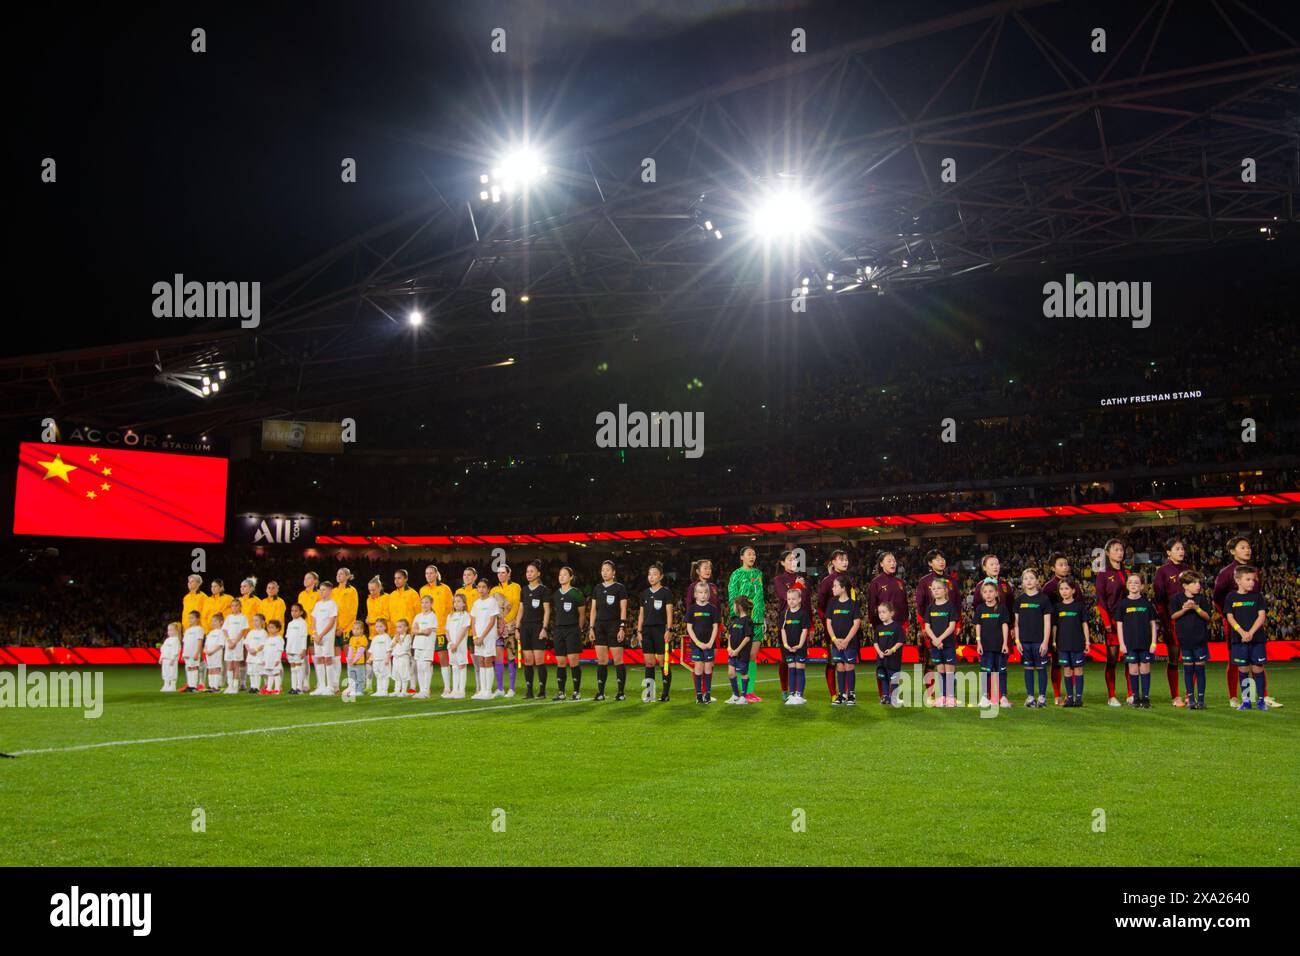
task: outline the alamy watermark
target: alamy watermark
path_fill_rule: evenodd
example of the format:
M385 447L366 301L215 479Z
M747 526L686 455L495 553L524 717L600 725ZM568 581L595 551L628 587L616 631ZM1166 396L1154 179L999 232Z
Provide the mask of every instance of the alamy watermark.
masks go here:
M1150 327L1152 299L1151 282L1108 282L1076 281L1074 274L1067 273L1065 283L1050 281L1043 286L1043 315L1048 318L1131 318L1133 329Z
M686 458L696 459L702 456L704 447L704 412L677 412L659 411L648 413L640 411L629 412L627 404L619 404L617 411L602 411L596 415L596 445L601 448L684 448Z
M218 318L239 317L241 327L246 329L257 328L260 324L260 281L212 282L185 281L183 274L176 273L171 282L161 281L154 283L152 290L154 296L153 315L158 318Z
M51 896L50 926L58 928L99 927L129 927L135 937L149 936L151 931L152 894L147 892L113 893L83 893L77 885L73 885L68 893L57 893Z
M28 673L26 666L21 664L13 671L0 671L0 708L60 708L81 709L85 719L99 718L103 712L103 689L104 675L102 671L49 671L41 668Z
M973 670L958 670L951 675L953 696L960 707L978 710L980 718L993 718L999 716L1001 710L998 699L985 699L989 686L989 675ZM896 676L896 682L891 689L891 701L895 707L926 707L927 681L931 692L937 684L938 672L926 672L920 664L913 664L910 669L901 669ZM1006 688L1000 688L1000 695L1006 695Z

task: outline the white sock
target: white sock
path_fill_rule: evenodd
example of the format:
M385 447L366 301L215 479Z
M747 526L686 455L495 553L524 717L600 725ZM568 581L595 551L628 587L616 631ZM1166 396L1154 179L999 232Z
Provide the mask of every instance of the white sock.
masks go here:
M340 686L341 668L341 662L336 659L329 667L330 673L330 690L334 692L338 691Z
M445 690L453 690L451 673L451 669L449 665L441 665L440 670L443 688Z

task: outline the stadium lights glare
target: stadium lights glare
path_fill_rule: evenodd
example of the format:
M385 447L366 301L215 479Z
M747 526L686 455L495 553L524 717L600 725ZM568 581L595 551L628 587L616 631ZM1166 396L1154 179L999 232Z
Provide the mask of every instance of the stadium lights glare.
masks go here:
M526 191L535 182L547 174L547 169L537 151L525 144L506 153L490 171L480 175L480 185L484 187L479 194L481 200L499 203L503 195L509 195L517 191Z
M751 219L751 224L757 236L765 240L793 239L810 230L814 223L814 212L812 204L802 192L792 187L783 187L764 196L755 206Z
M422 324L424 318L421 312L413 309L409 312L408 317L409 324L414 327Z

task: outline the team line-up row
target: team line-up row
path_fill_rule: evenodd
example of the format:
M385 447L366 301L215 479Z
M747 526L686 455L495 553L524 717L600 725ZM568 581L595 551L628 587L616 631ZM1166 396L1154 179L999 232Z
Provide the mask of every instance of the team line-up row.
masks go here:
M284 660L290 665L290 694L336 695L351 701L373 684L375 696L399 695L428 698L435 661L440 666L444 698L463 698L472 656L477 699L514 695L517 665L524 669L528 698L546 696L548 644L556 656L558 700L566 699L566 677L572 672L572 699L580 699L582 636L596 645L597 700L604 700L609 664L615 665L618 701L626 698L625 648L640 647L644 654L643 699L667 701L672 677L669 659L677 607L657 562L648 567L646 589L632 599L608 560L589 599L574 587L572 569L561 568L555 591L543 584L540 562L529 562L522 588L502 565L495 587L467 567L463 586L453 594L432 564L426 570L427 584L416 593L400 569L388 594L377 577L370 581L364 621L349 569L339 568L336 587L309 571L287 621L276 581L258 598L255 577L243 580L238 598L225 594L219 579L204 596L201 577L191 574L180 623L169 626L161 657L165 691L176 690L177 669L184 661L187 691L280 694ZM1149 600L1139 573L1123 568L1123 542L1107 542L1106 567L1095 576L1097 609L1105 635L1092 634L1082 592L1064 555L1051 556L1052 571L1045 583L1035 568L1022 571L1019 592L1003 579L998 557L986 554L972 601L971 631L979 655L983 704L1009 707L1008 658L1014 646L1024 666L1027 707L1044 707L1049 673L1058 706L1081 707L1087 645L1106 644L1108 702L1116 707L1115 668L1122 657L1130 706L1150 707L1150 668L1163 626L1173 705L1204 708L1211 603L1202 592L1202 577L1183 565L1184 545L1172 538ZM856 667L867 646L873 650L880 703L898 703L903 644L917 643L926 672L926 704L954 707L956 651L962 628L957 583L940 550L926 555L930 571L918 582L912 618L893 552L882 551L867 589L865 622L844 551L833 552L814 598L790 551L773 583L784 702L805 703L806 671L817 619L825 631L827 687L834 705L856 704ZM734 703L755 703L756 652L764 636L764 587L753 547L744 548L728 586L730 617L724 621L709 561L696 562L684 610L681 660L691 659L697 701L710 704L714 660L725 650ZM1212 598L1229 640L1229 704L1240 709L1278 707L1266 690L1266 603L1245 537L1228 542L1234 560L1217 575ZM1189 693L1184 701L1177 691L1179 657ZM339 687L342 663L348 666L347 686ZM655 698L655 678L662 669L662 691ZM627 613L633 599L638 609L634 625Z

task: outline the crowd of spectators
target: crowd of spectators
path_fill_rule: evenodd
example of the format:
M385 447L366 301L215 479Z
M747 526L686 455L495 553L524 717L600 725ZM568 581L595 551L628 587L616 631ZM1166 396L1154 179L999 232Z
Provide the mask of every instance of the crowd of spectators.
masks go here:
M1185 337L1088 342L1086 349L1061 328L1013 343L937 344L930 351L885 340L869 362L845 362L832 372L756 375L722 371L698 391L682 391L681 373L651 368L587 376L554 390L499 393L456 404L454 410L420 409L367 422L367 442L336 456L258 453L232 465L232 493L240 511L305 513L336 522L339 532L380 534L595 529L750 521L770 517L838 516L1290 489L1300 480L1300 400L1291 370L1300 365L1300 342L1293 310L1255 318L1247 335L1225 339L1189 328ZM597 448L595 416L622 403L632 410L704 412L704 455L692 459L681 449ZM1150 403L1102 404L1105 398L1170 395Z

